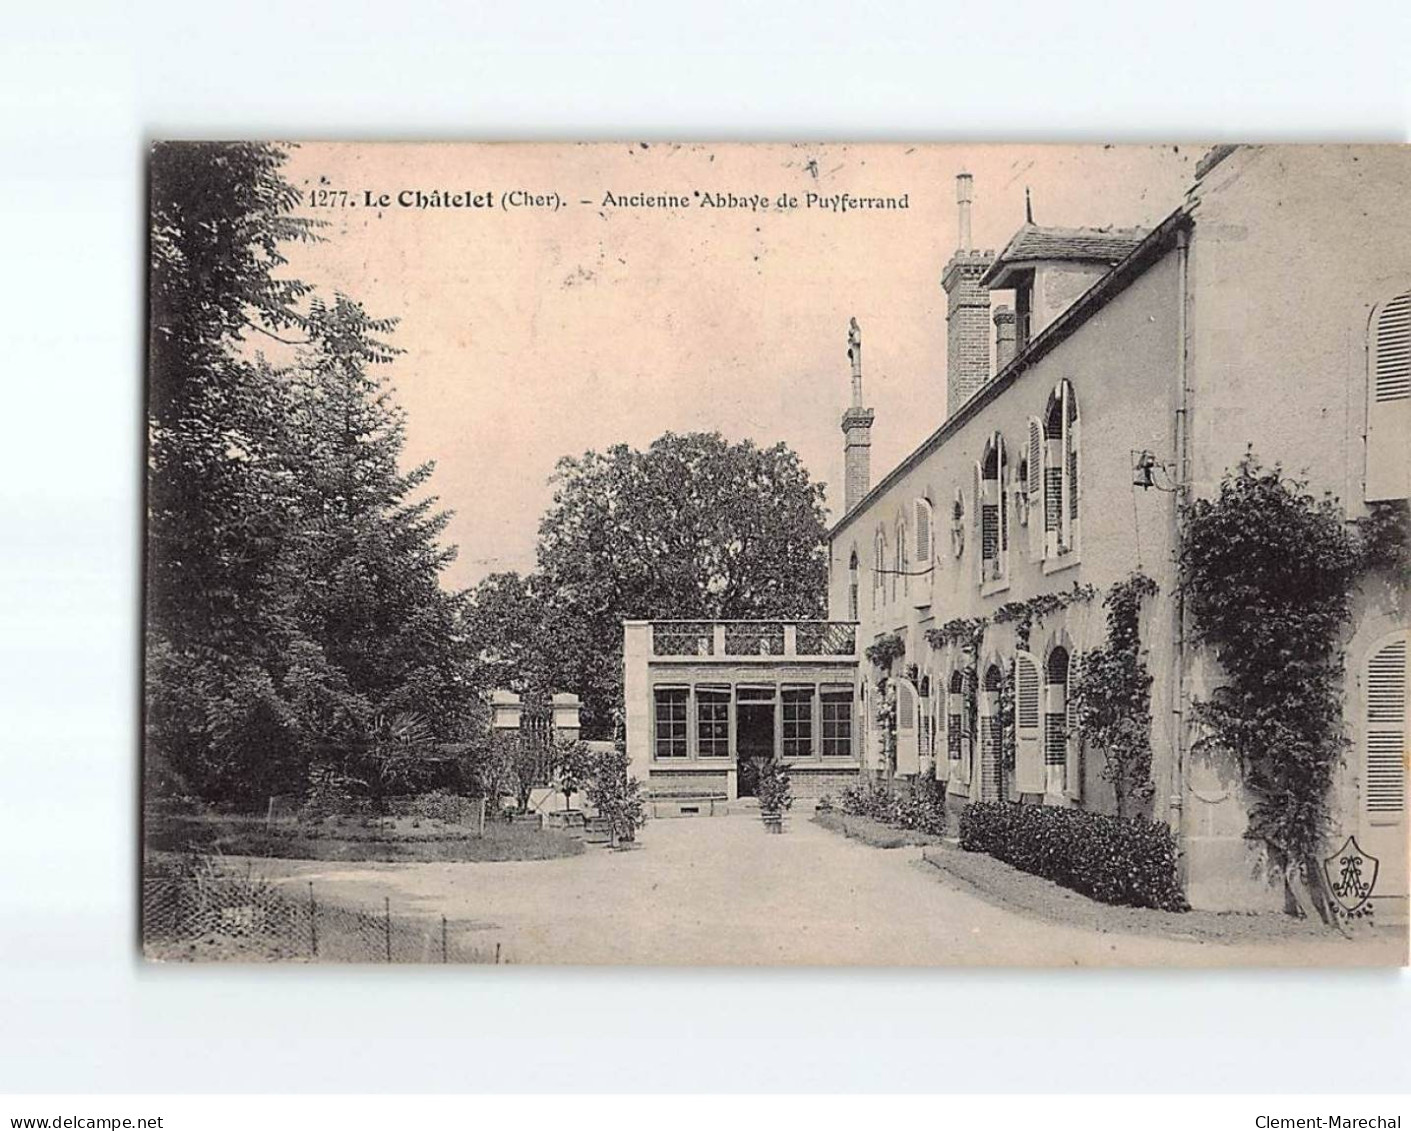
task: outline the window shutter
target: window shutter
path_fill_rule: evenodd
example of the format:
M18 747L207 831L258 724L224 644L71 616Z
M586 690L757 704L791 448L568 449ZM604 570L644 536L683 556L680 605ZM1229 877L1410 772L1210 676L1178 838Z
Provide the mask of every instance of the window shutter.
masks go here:
M1071 798L1081 801L1083 794L1081 735L1077 725L1076 696L1072 693L1080 678L1082 655L1075 653L1070 655L1068 691L1066 703L1067 761L1065 771L1065 792Z
M1073 489L1071 472L1072 435L1070 417L1070 386L1065 379L1060 385L1061 406L1060 411L1061 430L1060 463L1061 484L1059 526L1059 540L1061 548L1066 551L1072 549L1072 495Z
M1379 649L1368 662L1366 684L1366 759L1363 803L1370 824L1398 824L1405 813L1405 773L1408 667L1408 639L1402 638Z
M999 577L1008 577L1009 525L1009 482L1007 458L1003 437L997 434L996 439L998 451L998 467L997 488L999 515Z
M1045 502L1043 492L1043 461L1044 447L1042 427L1036 418L1030 417L1028 429L1027 482L1025 486L1028 498L1029 517L1028 521L1030 557L1032 561L1042 561L1044 546L1044 525Z
M914 685L908 679L900 678L895 681L897 690L896 707L896 773L903 775L916 775L919 771L919 696Z
M919 496L914 502L914 517L916 557L922 568L929 565L934 555L933 538L932 508L928 499Z
M1045 773L1041 741L1040 688L1040 667L1037 659L1029 652L1017 651L1015 663L1015 732L1016 736L1015 783L1020 793L1042 793L1045 789Z
M960 781L968 784L972 781L975 720L971 714L970 699L973 686L969 675L962 675L962 689L958 694L960 704L958 717L960 721L959 732L961 736L960 745Z
M1078 552L1081 547L1081 469L1080 420L1077 415L1077 405L1072 403L1073 418L1069 426L1069 450L1067 454L1067 463L1069 474L1070 508L1070 525L1071 549Z
M1376 501L1407 498L1411 493L1411 422L1411 292L1406 292L1387 302L1375 316L1369 346L1369 365L1365 500Z
M976 582L983 581L983 563L984 559L983 546L983 478L981 465L977 460L973 466L972 503L972 513L971 517L972 527L971 539L975 566Z
M897 523L897 567L903 594L908 594L910 589L910 572L912 561L908 547L906 518L903 512Z

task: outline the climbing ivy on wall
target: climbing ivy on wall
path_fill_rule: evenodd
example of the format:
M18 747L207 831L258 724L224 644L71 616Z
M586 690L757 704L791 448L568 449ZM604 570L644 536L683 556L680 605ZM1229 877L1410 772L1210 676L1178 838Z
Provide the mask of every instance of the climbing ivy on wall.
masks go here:
M888 674L895 661L905 655L905 642L898 634L892 633L883 636L867 647L865 654L870 663L884 675Z
M1142 600L1156 594L1158 587L1152 579L1138 572L1111 586L1103 601L1107 616L1107 644L1084 652L1071 689L1078 725L1086 743L1103 754L1102 778L1113 786L1118 817L1129 817L1133 802L1145 802L1153 795L1150 694L1152 679L1145 662L1139 628Z
M1357 578L1380 556L1366 530L1345 522L1342 510L1332 496L1314 497L1303 482L1261 465L1251 450L1223 479L1217 497L1193 501L1184 511L1180 552L1180 579L1196 639L1212 648L1227 681L1206 699L1193 704L1194 717L1208 732L1202 742L1233 753L1251 802L1246 836L1263 842L1284 884L1287 911L1303 916L1302 891L1325 922L1337 921L1320 862L1329 823L1329 792L1347 743L1342 723L1343 660L1340 642Z

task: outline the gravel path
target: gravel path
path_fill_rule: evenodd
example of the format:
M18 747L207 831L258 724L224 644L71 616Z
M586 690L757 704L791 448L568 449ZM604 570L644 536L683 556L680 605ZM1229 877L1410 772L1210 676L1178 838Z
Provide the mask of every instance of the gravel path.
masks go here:
M922 848L876 849L827 831L800 814L791 819L785 835L767 835L756 816L653 820L642 833L636 851L614 852L596 848L579 857L547 861L415 864L353 864L282 860L257 862L268 876L314 881L326 898L381 908L384 896L402 913L443 914L482 933L486 943L501 942L508 961L521 963L678 965L789 964L912 965L1218 965L1389 964L1399 960L1396 938L1297 937L1216 943L1205 939L1095 930L1075 923L1053 922L976 895L922 859Z

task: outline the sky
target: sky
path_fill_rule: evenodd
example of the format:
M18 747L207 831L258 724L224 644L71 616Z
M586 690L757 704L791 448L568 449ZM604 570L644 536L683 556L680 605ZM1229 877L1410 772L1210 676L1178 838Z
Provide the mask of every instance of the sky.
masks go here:
M532 569L538 521L551 501L550 479L557 459L622 442L642 448L664 432L713 431L766 445L785 441L827 490L833 519L841 502L843 451L839 420L849 396L848 321L856 316L863 336L864 401L876 410L871 469L874 483L938 426L945 416L945 298L939 278L958 241L955 174L974 175L973 242L977 248L1001 248L1023 222L1027 186L1037 224L1152 226L1181 202L1205 146L697 145L622 143L560 145L314 143L293 148L284 174L306 194L303 212L328 222L320 243L287 248L290 274L361 301L371 316L399 319L392 342L404 351L386 374L408 416L406 466L434 459L433 491L455 515L444 536L460 549L445 578L450 587L471 586L491 571ZM807 205L807 194L905 198L907 208L838 211ZM491 207L402 208L400 192L479 194ZM604 205L605 194L685 195L693 206L679 209ZM771 207L702 208L695 193L764 197ZM507 207L505 196L519 190L550 202L542 207ZM797 207L776 208L780 195L795 197Z

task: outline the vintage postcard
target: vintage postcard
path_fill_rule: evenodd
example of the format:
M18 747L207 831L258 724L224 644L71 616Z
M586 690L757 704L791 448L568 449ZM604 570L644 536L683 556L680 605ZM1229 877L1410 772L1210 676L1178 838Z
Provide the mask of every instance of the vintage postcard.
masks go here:
M1411 147L1330 145L440 144L159 142L150 151L142 901L142 951L156 961L724 965L1395 965L1407 962L1408 499L1411 478Z

